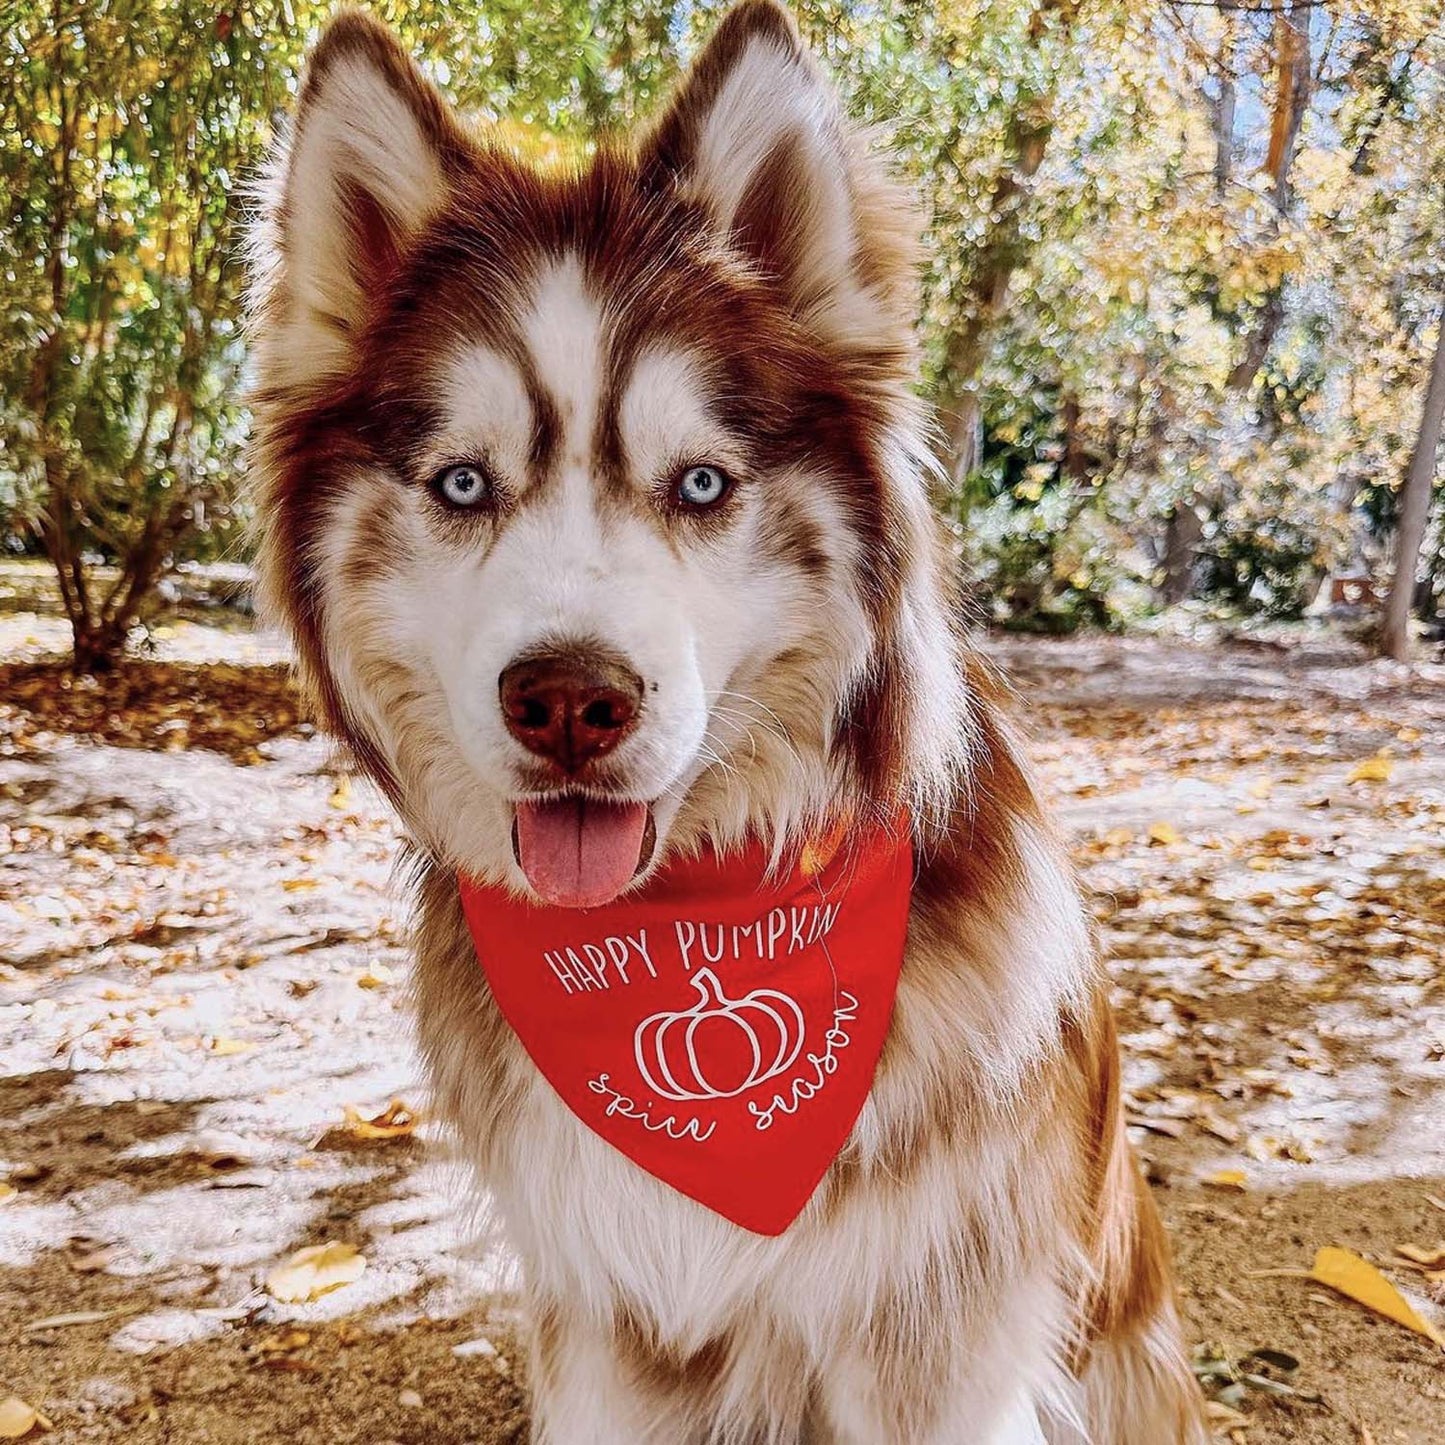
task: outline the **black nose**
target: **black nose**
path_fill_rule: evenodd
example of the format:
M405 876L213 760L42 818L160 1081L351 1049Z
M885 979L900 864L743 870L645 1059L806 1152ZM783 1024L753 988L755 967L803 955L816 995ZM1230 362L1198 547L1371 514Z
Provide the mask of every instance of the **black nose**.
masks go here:
M508 731L529 751L552 762L568 776L615 748L631 730L642 708L643 679L622 661L591 649L558 648L529 654L509 665L500 675L500 703Z

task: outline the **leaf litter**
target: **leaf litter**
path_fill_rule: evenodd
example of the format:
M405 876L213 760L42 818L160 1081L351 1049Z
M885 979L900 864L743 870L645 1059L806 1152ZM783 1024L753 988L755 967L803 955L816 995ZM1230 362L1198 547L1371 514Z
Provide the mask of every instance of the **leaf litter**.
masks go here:
M323 1244L300 1249L267 1275L266 1288L273 1298L286 1303L309 1303L357 1281L366 1269L367 1261L354 1246L340 1241L328 1241Z
M0 1343L0 1373L23 1397L36 1376L28 1348L51 1362L107 1345L133 1302L155 1311L167 1272L186 1282L181 1301L212 1333L153 1344L124 1367L142 1399L168 1359L223 1379L226 1339L240 1339L244 1371L224 1392L249 1404L206 1425L223 1445L238 1445L284 1391L344 1367L357 1408L384 1409L410 1388L456 1433L493 1444L521 1429L514 1388L469 1341L513 1342L485 1309L435 1303L464 1276L430 1222L450 1209L420 1117L398 1007L406 966L397 903L386 887L397 839L386 809L299 724L225 743L143 709L72 741L62 706L0 716L0 822L14 894L42 905L0 924L0 1005L22 1002L12 1067L42 1090L47 1069L76 1070L63 1095L137 1099L95 1143L54 1145L28 1124L10 1149L39 1172L0 1159L7 1222L98 1187L239 1188L190 1197L159 1226L167 1255L110 1254L127 1232L93 1220L64 1228L95 1242L52 1253L61 1273L26 1298L46 1329ZM1097 639L1076 643L1010 645L1036 707L1033 730L1046 788L1062 809L1115 976L1130 1123L1176 1240L1190 1334L1216 1341L1231 1367L1208 1377L1251 1444L1355 1445L1362 1411L1381 1442L1445 1440L1429 1340L1352 1306L1335 1289L1253 1276L1323 1246L1401 1241L1391 1272L1427 1289L1445 1168L1424 1121L1438 1116L1442 1062L1426 1058L1429 1039L1445 1037L1445 1001L1433 987L1445 944L1445 766L1445 709L1426 697L1381 691L1357 669L1344 702L1324 680L1227 652L1164 657L1156 644ZM218 1208L252 1262L182 1257L177 1247ZM320 1219L321 1250L349 1242L358 1259L301 1263L282 1253ZM206 1163L201 1138L249 1138L241 1168ZM378 1332L370 1311L421 1290L431 1303ZM1388 750L1389 777L1348 782L1352 769ZM338 1354L391 1363L370 1385ZM219 697L239 716L251 705L228 674ZM160 1141L146 1158L125 1159L139 1128ZM272 1274L297 1301L247 1292ZM513 1433L473 1423L495 1408ZM308 1310L294 1330L283 1311Z

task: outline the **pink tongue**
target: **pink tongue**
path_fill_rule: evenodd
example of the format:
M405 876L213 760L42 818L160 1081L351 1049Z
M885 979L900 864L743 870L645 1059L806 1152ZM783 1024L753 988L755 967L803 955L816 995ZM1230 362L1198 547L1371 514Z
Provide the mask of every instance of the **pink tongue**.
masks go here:
M555 801L518 803L516 814L518 860L530 884L543 899L555 905L579 908L597 906L615 898L637 872L648 813L645 803L606 803L588 799L569 798Z

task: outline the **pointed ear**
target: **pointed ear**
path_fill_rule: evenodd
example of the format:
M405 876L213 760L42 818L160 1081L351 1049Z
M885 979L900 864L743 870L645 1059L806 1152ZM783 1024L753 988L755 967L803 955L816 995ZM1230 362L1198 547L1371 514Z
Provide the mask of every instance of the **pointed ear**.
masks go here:
M674 187L703 208L720 231L782 288L793 311L827 340L867 350L908 348L913 324L916 247L911 206L844 115L835 90L804 46L789 14L772 0L746 0L729 13L693 65L640 151L643 174L656 187Z
M263 265L272 271L263 300L267 385L316 382L344 367L371 300L394 275L408 246L444 201L469 143L439 93L420 73L389 29L359 12L346 11L329 26L310 59L290 136L273 175L258 244Z

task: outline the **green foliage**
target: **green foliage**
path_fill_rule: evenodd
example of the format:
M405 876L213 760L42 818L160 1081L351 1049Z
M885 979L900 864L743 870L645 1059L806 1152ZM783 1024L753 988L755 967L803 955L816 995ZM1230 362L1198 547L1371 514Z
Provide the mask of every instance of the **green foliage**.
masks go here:
M1445 36L1427 7L1380 3L1289 9L1284 1L1257 15L1198 6L1081 6L1072 28L1072 62L1056 72L1049 151L1032 184L1028 244L1015 256L1008 298L990 325L975 376L983 440L975 464L959 482L966 506L988 508L988 527L972 512L975 571L1003 578L1016 568L1021 533L1037 558L1054 550L1066 559L1050 575L1068 577L1067 556L1094 546L1102 526L1124 529L1108 550L1117 567L1105 586L1128 598L1130 577L1162 576L1165 518L1186 501L1207 518L1193 583L1227 604L1289 616L1308 604L1326 570L1379 565L1391 531L1391 497L1406 467L1434 342L1445 263ZM1311 77L1294 147L1271 166L1271 124L1281 116L1279 27L1290 18L1304 28ZM1050 506L1057 487L1083 479L1099 492L1096 506ZM1221 149L1219 95L1228 75L1237 101ZM1057 441L1064 407L1073 409L1071 463ZM993 514L1001 504L1025 514L1002 526ZM1029 486L1000 491L1000 469Z
M264 142L270 113L285 100L286 85L273 45L226 13L190 6L111 0L101 4L16 6L0 47L0 175L7 221L0 253L5 288L0 313L0 424L5 442L0 494L14 521L34 527L54 562L82 662L101 666L115 653L160 576L178 557L220 549L234 516L230 500L245 419L238 392L244 354L237 321L243 274L235 242L243 200L239 184ZM113 581L100 586L91 565L98 558L120 565Z
M1328 567L1377 560L1410 444L1445 273L1445 43L1425 8L1403 0L1210 8L1158 0L806 0L798 17L861 119L878 125L916 186L928 223L921 322L926 388L942 406L960 553L1005 619L1053 627L1117 622L1137 612L1161 577L1166 519L1185 503L1207 518L1194 582L1236 606L1297 611ZM302 57L332 8L315 0L6 0L0 51L0 521L7 534L52 556L81 651L100 664L120 647L159 578L180 559L235 551L243 433L240 234L249 184L294 93ZM511 126L532 142L626 125L649 110L725 5L719 0L374 0L436 79L467 112ZM94 560L118 564L118 581L100 586Z

